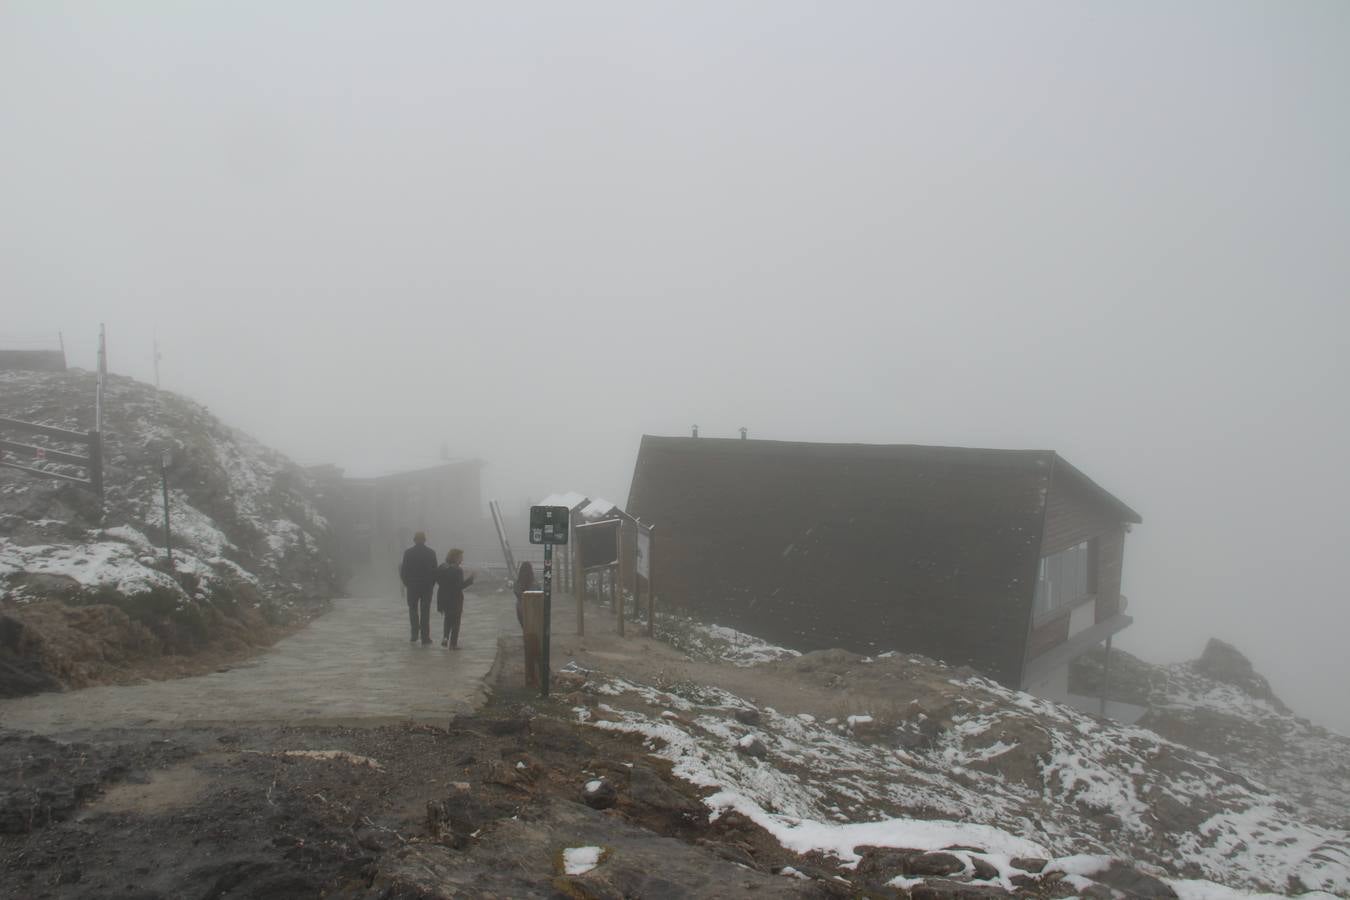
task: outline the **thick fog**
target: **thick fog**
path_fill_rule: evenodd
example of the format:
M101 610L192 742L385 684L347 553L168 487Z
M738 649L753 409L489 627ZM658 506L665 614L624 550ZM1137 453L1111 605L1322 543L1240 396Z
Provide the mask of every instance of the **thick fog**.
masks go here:
M0 339L64 334L73 364L92 367L98 322L107 322L113 370L149 379L157 333L165 383L303 462L363 467L429 464L441 453L486 459L485 492L512 504L570 488L623 502L641 433L721 435L798 440L924 443L1055 449L1143 514L1126 544L1125 589L1135 621L1118 645L1157 662L1195 657L1211 634L1234 641L1300 712L1350 731L1347 558L1350 233L1350 9L1343 3L595 3L293 3L65 4L34 0L0 5Z

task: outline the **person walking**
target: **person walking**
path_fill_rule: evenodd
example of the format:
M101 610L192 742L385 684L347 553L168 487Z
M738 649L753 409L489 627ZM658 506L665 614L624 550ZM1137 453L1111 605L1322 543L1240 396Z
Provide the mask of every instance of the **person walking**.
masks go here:
M406 549L400 567L400 577L406 589L411 634L410 641L415 644L420 639L423 645L430 645L430 609L433 589L437 573L436 554L426 543L426 534L419 530L414 536L414 545Z
M437 608L444 614L442 646L458 650L458 638L464 602L464 590L473 584L475 577L471 575L466 578L461 567L463 552L460 548L448 550L445 561L436 571L435 578L437 589Z

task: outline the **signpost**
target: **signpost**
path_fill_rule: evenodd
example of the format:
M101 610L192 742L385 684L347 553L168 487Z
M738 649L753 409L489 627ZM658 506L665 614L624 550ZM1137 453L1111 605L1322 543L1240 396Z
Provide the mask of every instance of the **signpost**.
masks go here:
M544 604L540 675L542 697L548 697L551 677L550 662L552 567L554 545L567 545L570 528L570 509L560 506L532 506L530 513L530 544L544 544L543 588Z

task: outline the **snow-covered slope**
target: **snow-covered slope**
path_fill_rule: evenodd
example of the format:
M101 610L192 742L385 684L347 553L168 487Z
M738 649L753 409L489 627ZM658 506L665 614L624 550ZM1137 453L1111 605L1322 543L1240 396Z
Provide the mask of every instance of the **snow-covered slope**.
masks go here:
M1143 729L1101 720L919 657L894 654L867 659L840 651L823 651L759 664L766 682L835 685L855 705L867 697L874 709L837 718L784 714L717 687L689 683L655 686L596 672L588 673L587 691L602 701L576 707L576 718L595 727L637 735L681 777L705 789L710 816L741 815L766 830L786 848L830 859L864 873L868 846L928 851L956 848L966 879L1030 890L1051 871L1083 891L1117 859L1165 878L1181 896L1223 896L1227 890L1350 894L1350 833L1302 812L1296 802L1230 768L1223 760Z
M1169 665L1154 665L1114 649L1109 681L1111 697L1149 707L1139 724L1175 741L1214 754L1235 771L1252 780L1267 785L1298 805L1301 812L1350 831L1350 738L1319 726L1289 710L1237 649L1219 640L1211 640L1198 660ZM1101 652L1082 659L1072 671L1075 689L1096 695L1102 679Z
M91 494L75 486L0 468L0 591L7 601L18 604L52 596L85 601L152 595L186 604L242 599L282 607L296 600L333 596L338 583L328 524L317 509L315 491L304 472L283 456L219 421L200 405L128 378L111 376L105 402L106 507L101 518ZM74 370L66 373L0 372L0 416L69 429L88 430L93 420L94 375ZM169 475L174 568L170 570L165 561L160 462L164 449L172 454ZM60 448L58 441L24 435L20 441ZM59 463L38 463L60 471Z

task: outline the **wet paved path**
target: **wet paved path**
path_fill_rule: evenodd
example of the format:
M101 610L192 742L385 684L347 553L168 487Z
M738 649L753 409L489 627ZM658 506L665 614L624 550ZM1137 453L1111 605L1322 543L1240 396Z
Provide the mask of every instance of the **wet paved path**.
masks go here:
M0 725L46 734L88 728L154 726L233 721L374 725L411 720L445 725L451 715L476 709L485 697L484 678L494 662L499 629L516 627L510 594L467 595L458 651L443 649L439 643L441 617L433 611L433 646L409 644L406 605L402 600L343 599L334 602L332 610L259 656L219 673L137 685L107 686L0 701Z

